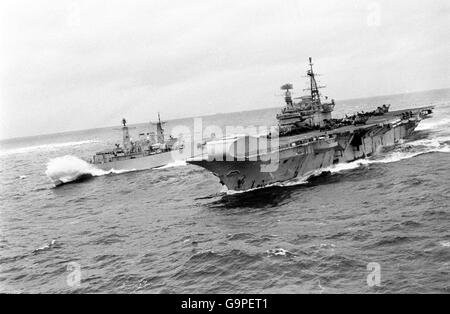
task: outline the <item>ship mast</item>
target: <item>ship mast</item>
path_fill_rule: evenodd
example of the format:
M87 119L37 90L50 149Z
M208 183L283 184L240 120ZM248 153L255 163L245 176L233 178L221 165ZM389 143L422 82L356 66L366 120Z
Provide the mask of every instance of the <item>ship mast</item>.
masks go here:
M310 86L311 96L313 101L317 101L319 105L320 103L320 99L319 88L320 88L317 84L313 70L313 66L312 59L313 58L309 57L310 70L308 70L307 74L310 78Z
M125 118L122 119L123 128L122 126L123 138L123 146L126 151L128 151L131 147L131 142L129 134L129 129L126 125L127 122Z
M164 129L162 127L162 123L160 119L160 114L158 111L157 133L157 142L161 144L165 143L164 142Z

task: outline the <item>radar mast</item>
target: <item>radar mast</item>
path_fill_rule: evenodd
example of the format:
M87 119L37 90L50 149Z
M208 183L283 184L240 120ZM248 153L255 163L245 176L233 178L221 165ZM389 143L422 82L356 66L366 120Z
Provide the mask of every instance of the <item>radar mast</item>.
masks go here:
M313 58L309 57L309 62L310 68L307 72L307 74L310 78L310 88L304 89L306 90L310 90L311 94L312 100L316 102L320 105L321 103L319 89L324 87L326 86L318 86L317 83L316 79L316 75L313 70L313 66L312 59Z

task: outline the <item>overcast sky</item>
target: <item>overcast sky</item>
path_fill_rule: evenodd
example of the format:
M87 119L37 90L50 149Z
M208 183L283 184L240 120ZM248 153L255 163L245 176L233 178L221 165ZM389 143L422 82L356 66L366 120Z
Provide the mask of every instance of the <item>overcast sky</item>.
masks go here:
M328 86L324 93L336 99L343 99L450 87L450 0L340 1L255 0L223 1L129 1L61 1L2 1L0 5L0 138L22 136L115 125L124 117L133 123L155 120L158 110L165 119L278 106L281 102L279 86L291 81L299 92L304 86L304 73L309 55L313 57L317 71L323 74L319 79Z

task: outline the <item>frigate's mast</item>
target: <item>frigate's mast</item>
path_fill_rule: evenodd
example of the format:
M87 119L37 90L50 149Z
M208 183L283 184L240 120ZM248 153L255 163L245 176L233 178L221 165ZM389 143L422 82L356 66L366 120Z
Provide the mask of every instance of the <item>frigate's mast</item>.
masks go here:
M125 150L129 150L131 147L131 142L129 134L129 129L126 125L127 122L125 118L122 119L123 128L122 126L123 138L123 146Z
M164 144L164 131L162 127L162 123L160 119L160 114L158 111L157 133L157 139L158 143Z

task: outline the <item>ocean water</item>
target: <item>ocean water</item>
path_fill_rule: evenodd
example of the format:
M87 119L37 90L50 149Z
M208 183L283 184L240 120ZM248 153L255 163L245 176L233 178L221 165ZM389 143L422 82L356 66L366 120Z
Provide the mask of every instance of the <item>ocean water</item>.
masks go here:
M179 161L157 170L109 174L92 168L79 159L120 141L120 127L114 127L0 141L0 292L21 293L98 293L113 292L136 293L424 293L450 293L450 89L338 102L336 115L369 109L384 103L392 103L391 109L434 104L436 108L433 118L423 121L413 135L398 146L383 151L371 159L338 166L308 181L291 182L245 193L225 192L215 176L200 168ZM210 116L202 119L203 128L209 125L272 125L278 108ZM78 172L89 173L83 180L55 187L47 176L48 172L65 176ZM179 125L193 126L193 119L169 120L165 128L169 131ZM147 124L134 125L133 134L149 128ZM375 269L377 281L369 280Z

